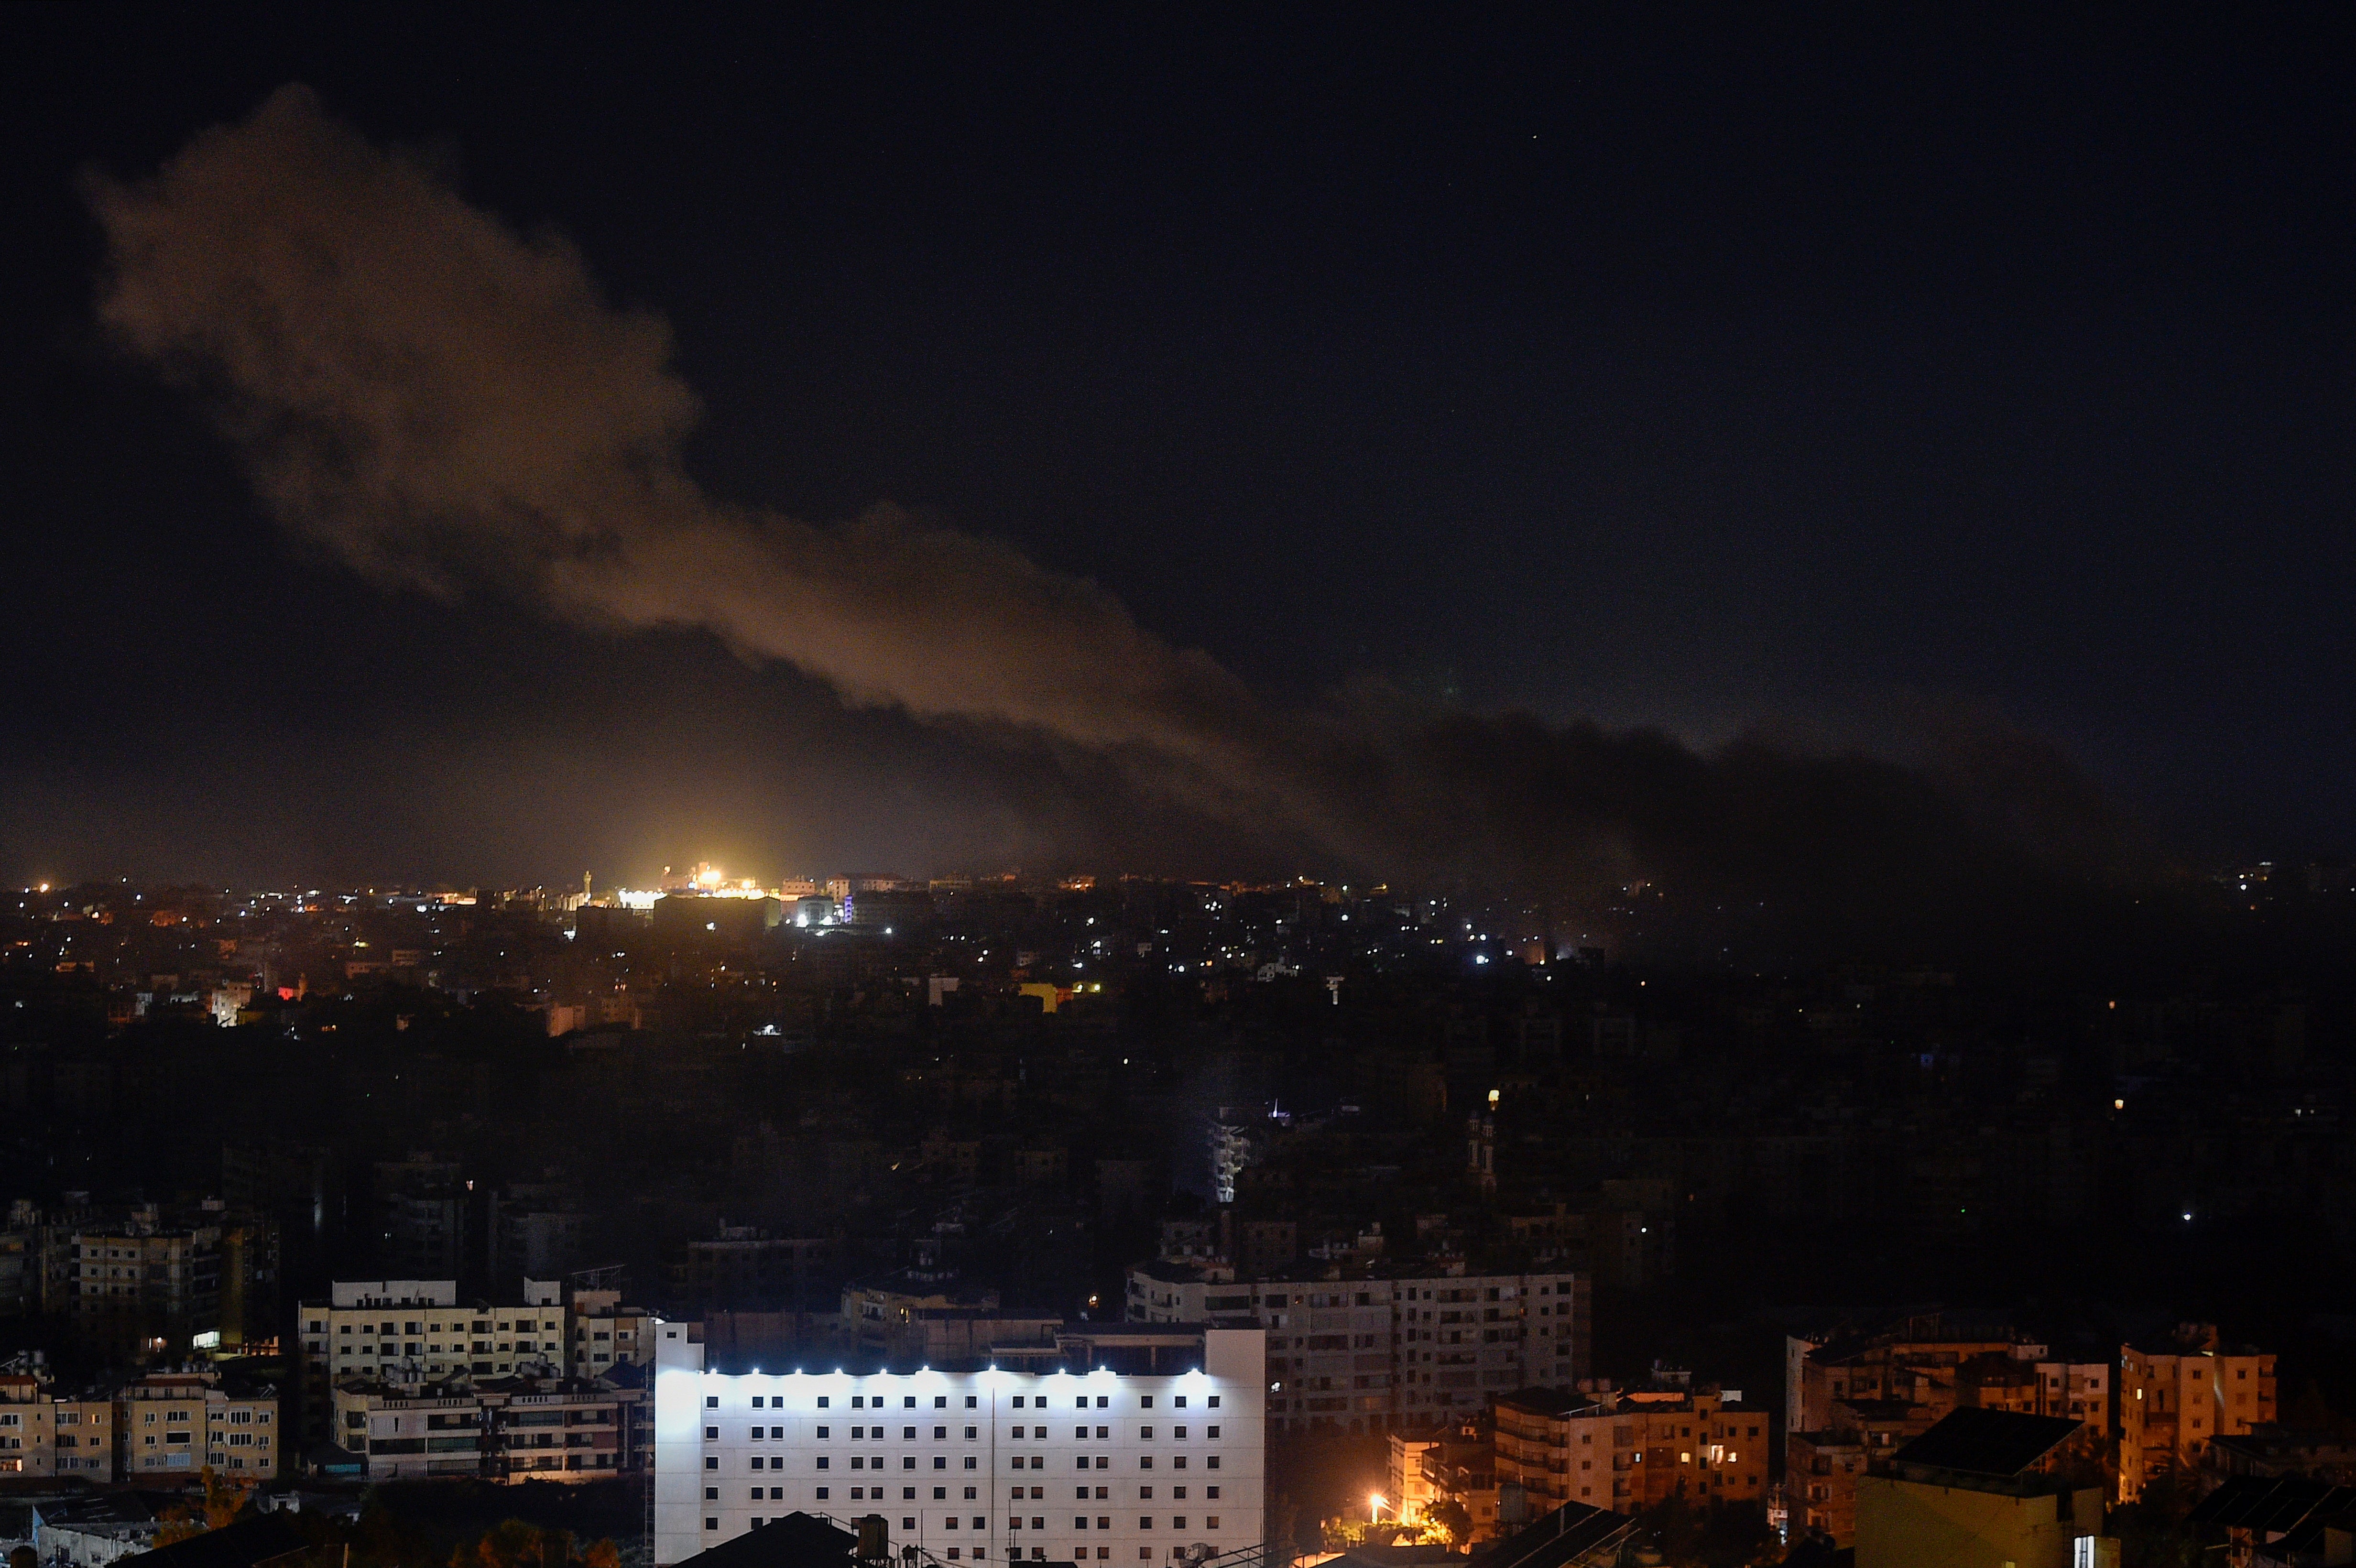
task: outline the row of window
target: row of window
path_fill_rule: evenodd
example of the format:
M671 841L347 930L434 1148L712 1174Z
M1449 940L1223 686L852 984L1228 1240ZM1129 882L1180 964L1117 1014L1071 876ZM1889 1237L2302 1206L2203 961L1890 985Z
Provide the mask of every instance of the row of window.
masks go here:
M948 1561L959 1562L962 1554L975 1561L987 1559L989 1549L981 1546L967 1548L952 1545L946 1550ZM1155 1558L1155 1549L1142 1546L1138 1549L1139 1561L1151 1563ZM1042 1545L1030 1548L1030 1561L1045 1561L1048 1550ZM1023 1548L1017 1545L1006 1548L1008 1561L1023 1561ZM1112 1553L1109 1547L1099 1546L1095 1549L1095 1562L1108 1562ZM1088 1550L1085 1545L1072 1548L1072 1560L1076 1562L1087 1559ZM1173 1562L1185 1557L1186 1548L1172 1547L1167 1554ZM721 1523L717 1517L707 1517L704 1522L706 1531L718 1531ZM749 1522L752 1528L760 1528L766 1520L755 1515ZM913 1520L903 1520L903 1530L913 1531L915 1527Z
M786 1469L785 1456L766 1457L755 1455L748 1463L753 1471ZM1043 1456L1017 1456L1008 1461L1008 1468L1041 1470L1046 1467ZM852 1456L849 1467L853 1470L888 1468L884 1457ZM1109 1456L1082 1456L1076 1460L1078 1469L1109 1470ZM812 1467L819 1470L830 1470L830 1456L815 1456ZM1214 1470L1221 1468L1220 1455L1204 1456L1204 1467ZM902 1456L900 1468L910 1471L918 1468L916 1456ZM947 1456L934 1456L930 1468L940 1471L949 1467ZM718 1456L706 1456L703 1467L714 1472L722 1467ZM1172 1456L1171 1470L1187 1469L1187 1456ZM964 1457L960 1468L972 1471L980 1468L977 1456ZM1154 1467L1151 1456L1139 1457L1139 1470L1149 1471Z
M884 1500L888 1493L886 1488L853 1486L849 1492L851 1500ZM1012 1501L1044 1500L1044 1488L1018 1486L1011 1489ZM1076 1488L1077 1500L1108 1500L1108 1487ZM1182 1485L1169 1488L1170 1500L1183 1501L1189 1498L1189 1487ZM1154 1488L1148 1484L1138 1488L1137 1501L1154 1501ZM1221 1486L1212 1485L1201 1489L1205 1499L1215 1501L1221 1498ZM901 1500L916 1500L918 1488L914 1487L900 1488ZM962 1488L963 1500L977 1501L979 1488L969 1485ZM933 1500L947 1500L948 1488L937 1486L930 1489ZM707 1500L716 1500L721 1493L718 1486L707 1486L704 1494ZM830 1499L830 1488L822 1486L814 1488L814 1496L821 1501ZM783 1488L769 1488L768 1496L773 1499L782 1497ZM758 1501L762 1489L755 1487L752 1496Z
M380 1328L368 1322L357 1325L359 1334L378 1332L384 1336L444 1333L444 1324L439 1322L423 1323L417 1320L403 1320L397 1329L394 1321L382 1321ZM527 1319L497 1321L497 1332L562 1332L562 1319ZM483 1334L493 1332L493 1320L460 1321L448 1323L447 1332ZM326 1321L309 1320L306 1331L312 1334L325 1334ZM342 1323L336 1329L340 1336L355 1333L355 1324Z
M1303 1306L1318 1308L1376 1306L1401 1301L1467 1302L1512 1300L1518 1296L1518 1285L1487 1287L1471 1286L1420 1290L1419 1296L1417 1287L1395 1288L1387 1293L1374 1291L1292 1294L1281 1292L1256 1296L1247 1294L1205 1297L1205 1308L1211 1313ZM1531 1296L1575 1295L1574 1283L1566 1279L1534 1287ZM1131 1295L1147 1294L1140 1282L1131 1280ZM1155 1297L1162 1305L1177 1305L1178 1297L1174 1294L1166 1299Z
M414 1356L423 1353L437 1355L444 1353L444 1347L439 1342L407 1341L404 1353L402 1341L387 1340L381 1343L381 1354L389 1358L405 1354ZM447 1352L455 1355L492 1353L493 1340L472 1341L471 1353L466 1341L451 1341ZM379 1353L374 1341L355 1346L339 1347L337 1353L340 1358L370 1357ZM537 1347L533 1339L525 1339L512 1341L515 1351L532 1353ZM546 1353L562 1354L562 1341L549 1343L545 1348ZM509 1342L498 1342L498 1351L505 1352L509 1349Z
M1074 1530L1085 1532L1092 1528L1098 1531L1109 1531L1115 1528L1110 1516L1074 1515ZM938 1527L947 1532L962 1530L966 1516L941 1515ZM783 1488L769 1488L766 1500L761 1488L752 1490L751 1501L783 1500ZM1190 1530L1190 1515L1167 1516L1168 1528L1173 1531ZM1222 1530L1221 1515L1201 1516L1201 1528L1209 1531ZM970 1530L984 1532L990 1528L987 1515L970 1516ZM1028 1520L1028 1529L1036 1532L1050 1528L1044 1516L1031 1516ZM1157 1527L1157 1516L1138 1516L1138 1529L1153 1531ZM1006 1519L1009 1531L1023 1531L1026 1521L1024 1516L1015 1515ZM915 1515L903 1518L902 1531L914 1531L918 1528ZM717 1488L706 1488L706 1501L717 1501ZM707 1530L719 1528L714 1521L707 1520ZM756 1528L764 1521L757 1517L750 1521ZM827 1499L822 1488L817 1493L819 1500Z
M1044 1412L1051 1407L1048 1395L1013 1395L1010 1403L1012 1409L1023 1410L1028 1396L1031 1406ZM888 1408L884 1396L852 1395L849 1403L851 1410ZM753 1395L750 1403L752 1410L787 1408L785 1396ZM1096 1394L1092 1407L1089 1395L1076 1396L1073 1409L1109 1409L1110 1396ZM1189 1395L1172 1396L1171 1409L1188 1409ZM902 1396L901 1409L918 1409L918 1396ZM1155 1395L1139 1395L1139 1409L1152 1410ZM948 1409L949 1395L935 1395L930 1408ZM979 1409L979 1395L964 1395L963 1409ZM830 1409L830 1395L817 1396L816 1409ZM1205 1407L1216 1410L1221 1404L1221 1395L1209 1395ZM719 1395L705 1396L706 1409L720 1409Z
M884 1440L887 1435L887 1427L852 1424L849 1430L850 1439ZM1051 1435L1047 1426L1012 1426L1011 1436L1016 1440L1045 1440ZM774 1425L766 1428L757 1425L748 1428L749 1441L763 1442L765 1432L770 1440L784 1440L785 1427ZM1172 1427L1172 1440L1188 1440L1191 1429L1183 1424ZM909 1425L900 1428L903 1441L917 1440L919 1427ZM1205 1427L1205 1438L1216 1441L1222 1435L1222 1426L1215 1424ZM822 1424L814 1428L817 1440L830 1440L832 1427ZM931 1431L935 1441L948 1440L949 1427L937 1424ZM1086 1426L1074 1426L1075 1440L1088 1441L1091 1430ZM1109 1440L1109 1427L1099 1424L1094 1428L1095 1440ZM969 1424L962 1429L967 1441L978 1440L979 1427ZM1139 1428L1141 1440L1152 1441L1156 1432L1151 1425ZM706 1440L718 1440L720 1427L706 1426Z

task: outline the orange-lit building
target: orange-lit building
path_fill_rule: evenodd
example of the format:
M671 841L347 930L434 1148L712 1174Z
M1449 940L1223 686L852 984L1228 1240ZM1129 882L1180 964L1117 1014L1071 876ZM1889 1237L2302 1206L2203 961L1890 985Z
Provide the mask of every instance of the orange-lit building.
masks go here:
M1690 1502L1759 1501L1767 1494L1770 1413L1740 1402L1739 1393L1673 1384L1620 1391L1591 1383L1575 1391L1533 1389L1499 1398L1496 1406L1495 1447L1498 1483L1520 1487L1533 1518L1569 1500L1628 1514L1682 1494Z
M64 1476L96 1481L116 1480L112 1401L102 1395L61 1397L52 1392L47 1379L34 1373L0 1374L0 1476L48 1477Z
M1799 1531L1826 1535L1838 1548L1853 1546L1855 1539L1858 1477L1866 1471L1867 1450L1862 1435L1829 1431L1790 1434L1786 1445L1785 1494L1793 1525Z
M2217 1437L2247 1434L2255 1424L2274 1424L2277 1406L2275 1355L2251 1348L2222 1346L2214 1325L2185 1324L2169 1340L2152 1346L2122 1345L2117 1394L2119 1406L2118 1497L2121 1501L2137 1501L2147 1486L2199 1467L2210 1443Z

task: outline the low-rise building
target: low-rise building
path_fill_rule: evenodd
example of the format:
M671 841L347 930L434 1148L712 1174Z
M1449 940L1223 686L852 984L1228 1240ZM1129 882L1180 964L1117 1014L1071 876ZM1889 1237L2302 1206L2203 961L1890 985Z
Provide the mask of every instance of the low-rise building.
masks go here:
M39 1562L54 1568L97 1568L152 1550L161 1524L155 1508L138 1493L117 1492L102 1495L38 1499L31 1504L31 1543Z

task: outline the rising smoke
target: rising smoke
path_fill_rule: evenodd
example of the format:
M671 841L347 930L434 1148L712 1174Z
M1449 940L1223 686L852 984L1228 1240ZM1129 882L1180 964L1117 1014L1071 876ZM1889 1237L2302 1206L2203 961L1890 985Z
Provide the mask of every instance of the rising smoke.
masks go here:
M1846 910L1867 922L1979 885L2021 838L1975 816L1973 801L1920 770L1856 758L1807 759L1753 743L1704 757L1659 736L1435 709L1371 688L1312 713L1274 711L1205 653L1171 647L1096 585L1044 569L1011 548L880 508L844 526L817 526L713 498L687 475L680 453L699 402L670 368L671 338L661 319L608 304L573 247L552 236L524 237L465 201L419 161L375 147L290 85L241 125L207 131L144 183L91 177L88 195L111 243L101 318L134 353L208 392L273 513L378 581L449 596L493 581L572 621L616 629L703 627L747 658L788 661L856 704L896 707L921 720L1011 728L1127 767L1207 816L1266 825L1333 860L1391 873L1463 875L1567 891L1642 874ZM2043 755L2012 739L1996 750Z

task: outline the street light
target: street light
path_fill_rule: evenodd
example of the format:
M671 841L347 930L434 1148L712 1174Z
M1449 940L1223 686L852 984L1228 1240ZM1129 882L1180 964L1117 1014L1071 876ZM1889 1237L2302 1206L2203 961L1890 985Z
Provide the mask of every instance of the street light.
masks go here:
M1379 1510L1387 1505L1387 1500L1379 1494L1370 1494L1368 1499L1370 1507L1370 1524L1377 1522Z

